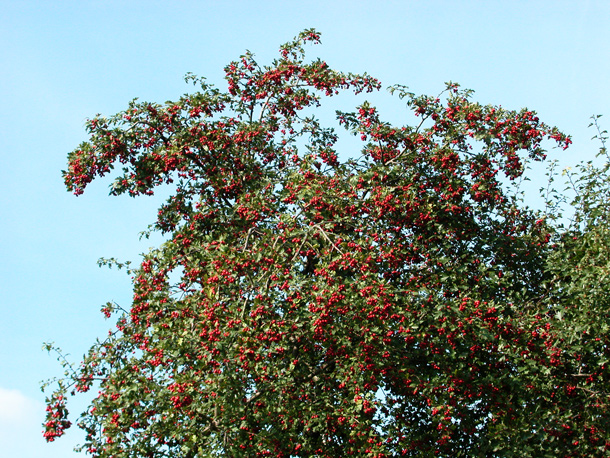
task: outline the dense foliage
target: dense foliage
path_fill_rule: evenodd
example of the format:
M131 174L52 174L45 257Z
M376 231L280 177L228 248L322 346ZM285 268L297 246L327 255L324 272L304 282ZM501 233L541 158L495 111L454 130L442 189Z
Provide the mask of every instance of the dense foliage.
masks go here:
M311 29L280 48L280 58L261 68L250 53L226 66L227 93L189 75L198 91L163 105L133 101L126 110L110 118L96 117L87 123L90 139L70 154L65 179L68 189L80 195L91 180L121 167L110 194L149 195L163 183L175 190L159 211L152 229L164 233L168 241L145 255L133 274L134 301L126 311L109 303L102 312L117 315L116 328L106 340L95 343L78 368L71 368L49 400L45 437L51 441L70 426L65 407L67 393L100 390L78 425L86 431L85 449L95 457L150 457L537 456L608 456L610 432L608 425L608 249L610 245L606 207L607 173L580 174L578 216L572 226L563 230L552 214L532 212L518 198L517 186L529 160L544 160L544 142L567 148L570 138L541 122L531 110L512 111L471 101L470 93L451 83L439 97L416 96L400 86L391 87L421 121L417 126L395 126L383 121L375 108L365 101L353 112L337 112L338 123L361 139L363 149L345 161L336 152L337 133L313 116L323 99L346 89L365 94L381 87L372 76L340 73L319 60L305 61L303 45L320 39Z

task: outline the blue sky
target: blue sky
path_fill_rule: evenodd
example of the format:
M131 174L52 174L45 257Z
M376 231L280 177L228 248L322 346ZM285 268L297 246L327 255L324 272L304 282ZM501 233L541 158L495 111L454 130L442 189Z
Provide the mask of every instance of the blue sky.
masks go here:
M476 91L473 99L513 109L528 107L537 111L541 119L573 135L573 148L557 155L564 167L594 156L597 145L589 140L594 132L587 128L591 114L606 114L601 123L610 129L610 3L606 1L518 1L293 1L57 1L0 0L0 186L0 278L2 289L0 331L0 446L5 456L27 458L70 458L72 447L83 438L77 429L51 445L45 444L40 433L45 408L38 381L62 374L58 363L41 350L42 342L54 341L77 360L97 337L103 337L112 323L104 320L98 309L110 299L128 307L131 294L129 279L123 273L98 268L95 261L102 256L134 260L155 241L138 242L138 234L155 218L155 199L108 198L108 179L92 184L84 195L76 198L65 191L60 174L69 152L85 139L84 120L98 113L110 115L123 109L132 98L159 102L174 99L190 89L183 81L184 73L193 72L222 87L223 66L250 48L263 64L275 57L279 45L289 40L302 29L314 27L321 32L323 45L309 49L311 58L319 56L338 70L371 73L385 85L403 83L416 93L437 94L450 79ZM372 99L395 122L408 119L402 103L383 92ZM543 183L544 175L539 172L533 176L534 190ZM75 415L84 404L75 402L71 409Z

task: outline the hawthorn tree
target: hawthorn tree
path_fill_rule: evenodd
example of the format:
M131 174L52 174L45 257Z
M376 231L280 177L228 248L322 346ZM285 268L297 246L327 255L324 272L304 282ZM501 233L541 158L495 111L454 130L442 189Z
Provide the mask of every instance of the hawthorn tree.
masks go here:
M594 116L591 126L597 129L596 137L601 143L599 155L605 162L600 166L591 161L577 166L575 172L563 171L569 175L569 182L575 197L570 203L573 212L570 224L565 228L559 224L554 238L553 251L547 261L547 270L551 276L548 295L543 299L553 319L533 330L532 335L550 341L547 345L551 351L546 378L539 380L539 387L543 389L554 409L539 409L538 413L549 419L546 431L550 440L557 439L572 444L561 451L566 456L610 456L610 282L610 157L606 149L607 131L602 131L598 123L599 116ZM566 200L565 196L557 195L550 202L555 205ZM562 217L558 211L548 215L555 219Z
M574 275L585 272L573 258L590 249L580 234L595 238L586 218L578 234L559 231L553 219L526 208L516 189L529 160L543 161L545 141L566 148L571 140L528 110L512 111L471 101L471 93L450 82L439 97L417 96L398 85L391 88L419 118L417 126L395 126L383 121L375 108L365 101L352 112L337 112L338 124L362 140L362 151L343 161L336 150L337 132L314 116L323 99L347 90L362 94L380 89L380 83L370 76L333 71L323 60L305 61L304 45L319 42L319 33L309 29L280 48L280 58L262 67L248 53L226 67L227 93L189 74L198 90L164 105L133 101L126 110L110 118L98 116L86 123L90 138L71 153L64 177L67 188L78 196L93 179L120 169L110 194L151 195L162 184L174 189L150 229L166 234L167 242L145 254L138 268L127 267L133 282L133 302L126 310L109 302L102 312L117 319L116 327L105 340L95 342L78 367L69 366L48 402L45 438L52 441L70 426L65 403L69 393L100 390L78 422L87 435L83 448L94 457L143 457L544 456L607 456L609 431L607 425L607 319L592 311L598 300L607 301L603 287L594 298L585 280L576 283ZM580 297L587 297L588 312L576 305ZM585 333L576 323L593 325ZM565 264L561 252L573 257Z

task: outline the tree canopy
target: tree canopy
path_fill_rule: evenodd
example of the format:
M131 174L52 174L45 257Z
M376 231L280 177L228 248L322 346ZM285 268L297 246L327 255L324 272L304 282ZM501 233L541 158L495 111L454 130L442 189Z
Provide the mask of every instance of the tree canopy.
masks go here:
M133 302L126 308L109 302L101 311L118 322L108 338L95 342L78 367L66 364L66 375L49 398L45 437L52 441L71 425L65 405L69 393L100 390L78 421L86 436L83 448L94 457L237 457L608 456L610 445L608 402L608 286L610 236L608 230L608 169L587 165L573 180L577 193L575 222L564 229L555 204L540 213L525 206L517 189L529 161L543 161L550 146L568 147L570 138L539 120L532 110L513 111L472 101L472 93L450 82L439 96L417 96L401 85L389 88L417 116L417 125L396 126L382 120L379 111L365 100L352 111L336 112L337 126L323 125L317 115L325 98L350 90L358 94L380 90L381 83L372 76L338 72L320 60L306 61L304 45L320 41L318 32L309 29L280 48L280 57L263 67L248 53L225 67L228 89L222 92L201 78L187 75L197 90L165 104L132 101L126 110L108 118L97 115L86 124L91 138L69 154L64 180L69 190L80 195L92 180L112 173L111 195L151 196L159 185L173 190L149 229L165 234L167 241L145 254L137 267L127 266L133 282ZM341 153L335 147L342 127L361 141L361 150Z

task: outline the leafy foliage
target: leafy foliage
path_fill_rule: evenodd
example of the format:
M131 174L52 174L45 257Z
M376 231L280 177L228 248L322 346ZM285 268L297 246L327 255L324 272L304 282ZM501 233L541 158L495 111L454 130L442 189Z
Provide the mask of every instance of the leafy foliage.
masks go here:
M337 72L320 60L305 62L304 44L319 42L319 34L310 29L280 48L280 58L261 68L250 53L225 67L228 92L223 92L189 74L198 91L163 105L133 101L126 110L110 118L97 117L88 122L90 140L71 153L64 177L68 189L79 195L92 180L121 167L110 194L151 195L158 185L171 184L176 190L160 209L152 228L167 235L169 241L146 254L138 268L126 267L133 276L134 298L128 311L109 303L102 312L117 315L116 331L95 345L50 398L46 438L52 440L67 428L65 394L99 386L99 393L78 423L86 431L85 449L95 457L338 456L607 456L608 323L605 286L594 281L608 272L607 218L592 175L583 175L580 220L567 232L521 204L516 189L528 162L545 159L543 143L550 140L566 149L571 139L541 122L531 110L513 111L472 102L471 93L450 82L439 97L415 96L400 85L391 88L422 121L416 126L392 126L366 101L353 112L337 112L338 123L362 140L362 152L356 157L341 161L335 148L337 131L322 125L313 113L323 100L349 88L357 94L378 90L381 84L371 76Z

